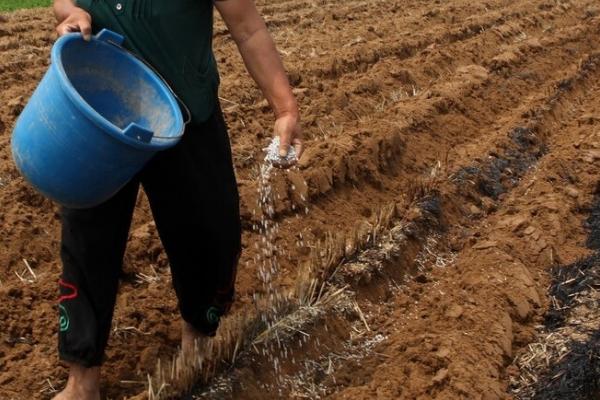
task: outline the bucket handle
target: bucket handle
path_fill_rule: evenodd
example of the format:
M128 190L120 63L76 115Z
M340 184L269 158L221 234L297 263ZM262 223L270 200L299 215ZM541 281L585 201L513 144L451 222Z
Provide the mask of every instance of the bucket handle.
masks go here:
M182 136L186 126L191 122L192 118L190 110L167 82L163 76L149 63L137 54L128 50L122 46L125 39L122 35L107 29L103 29L96 35L96 39L112 45L131 55L141 62L156 74L163 82L173 96L184 110L187 116L186 120L184 122L184 127L180 135L174 137L152 136L156 138L172 140L178 139ZM146 130L133 123L126 128L125 132L129 136L136 137L142 141L149 142L147 131L140 136L139 135L140 131Z

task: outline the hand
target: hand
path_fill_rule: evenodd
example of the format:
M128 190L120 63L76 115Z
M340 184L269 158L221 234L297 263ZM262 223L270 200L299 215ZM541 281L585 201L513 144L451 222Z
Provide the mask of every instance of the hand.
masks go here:
M286 157L290 146L294 146L297 159L299 159L304 151L304 147L302 139L302 134L299 122L299 118L297 114L290 113L286 113L277 117L274 128L275 134L279 136L280 140L280 144L279 153L280 157ZM281 167L288 167L296 163L294 163L287 165L281 165Z
M84 39L87 41L91 40L91 36L92 30L91 25L92 19L89 13L82 9L78 7L74 7L73 10L65 20L64 20L57 26L56 30L59 36L74 32L81 32Z

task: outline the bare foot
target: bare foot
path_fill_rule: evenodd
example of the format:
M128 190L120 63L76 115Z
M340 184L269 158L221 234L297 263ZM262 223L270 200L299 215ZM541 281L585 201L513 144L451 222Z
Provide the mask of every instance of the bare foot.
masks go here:
M210 338L196 330L193 326L183 320L182 327L182 340L181 344L182 354L186 361L191 362L199 366L205 358L208 345L210 341Z
M100 400L100 367L86 368L76 364L70 364L70 371L68 380L65 389L53 398L53 400Z

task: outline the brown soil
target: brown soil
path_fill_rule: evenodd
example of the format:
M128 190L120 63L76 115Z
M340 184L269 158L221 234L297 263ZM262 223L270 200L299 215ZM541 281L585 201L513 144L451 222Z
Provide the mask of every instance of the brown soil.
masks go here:
M235 352L233 366L227 350L212 382L195 388L195 397L259 399L283 398L398 399L509 399L508 384L519 372L512 364L514 357L535 339L536 329L549 305L547 290L552 265L571 263L586 254L585 208L592 200L600 172L600 12L595 1L502 0L437 2L409 1L262 0L258 3L279 45L302 108L308 149L297 170L276 173L273 179L278 230L276 242L280 265L273 283L279 293L297 294L308 272L319 277L323 295L280 312L283 323L265 332L246 330L249 336ZM43 9L0 15L0 189L2 234L0 238L0 392L1 399L46 399L65 382L65 370L56 366L59 224L56 207L28 187L17 173L10 157L10 134L14 121L48 65L49 49L55 37L50 10ZM159 358L171 358L179 341L179 321L166 260L146 201L141 194L134 219L104 375L107 399L142 394ZM221 21L216 30L215 47L222 76L221 99L229 125L242 200L244 251L239 270L237 302L228 321L256 316L254 300L265 293L259 274L260 209L257 205L259 165L274 122L265 102L247 75ZM24 263L29 263L37 278L31 280ZM138 279L143 273L154 279Z

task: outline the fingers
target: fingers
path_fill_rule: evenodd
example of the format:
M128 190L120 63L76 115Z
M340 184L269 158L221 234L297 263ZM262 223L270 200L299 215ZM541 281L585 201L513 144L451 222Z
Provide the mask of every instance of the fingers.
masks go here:
M61 36L62 36L71 32L73 32L73 27L68 24L64 23L59 24L56 29L58 35Z
M81 22L77 25L69 24L64 23L58 26L56 30L59 36L62 36L70 33L77 32L81 32L84 40L91 41L92 31L90 24L85 22Z
M292 160L288 161L273 161L272 164L275 167L279 169L288 169L294 166L297 162L298 161Z
M296 164L301 155L304 150L304 145L302 142L302 132L297 115L282 115L275 122L275 133L279 138L279 157L281 159L272 163L279 168L288 168ZM290 147L293 151L295 157L290 157ZM293 159L288 159L288 157Z
M288 154L289 148L291 144L291 136L289 132L282 132L280 135L279 156L282 157L286 157Z
M87 21L83 20L81 21L80 21L78 26L79 30L82 34L83 38L86 42L91 40L92 30L91 24Z
M73 23L65 22L59 25L56 29L59 36L62 36L71 33L77 32L81 32L84 40L88 41L91 40L91 35L92 31L91 29L91 25L85 21L80 21Z
M59 36L65 35L69 33L77 32L81 32L83 39L87 41L91 41L92 33L91 18L89 14L84 11L80 9L76 9L67 19L57 26L56 30Z
M276 167L282 169L287 169L296 165L298 161L304 150L304 146L302 140L298 138L294 138L291 142L293 147L295 151L295 157L292 159L287 159L286 156L279 156L282 157L278 160L275 160L271 163ZM286 146L286 153L289 153L289 146ZM281 135L280 137L280 143L281 141Z
M287 168L295 164L302 154L303 150L302 134L297 116L283 116L278 118L275 124L275 132L278 137L279 135L279 157L284 161L279 167ZM295 154L294 160L287 160L290 150L290 146L292 146Z
M300 159L304 150L304 144L302 140L303 139L296 138L298 139L294 139L293 143L294 149L295 147L296 155L297 159Z

